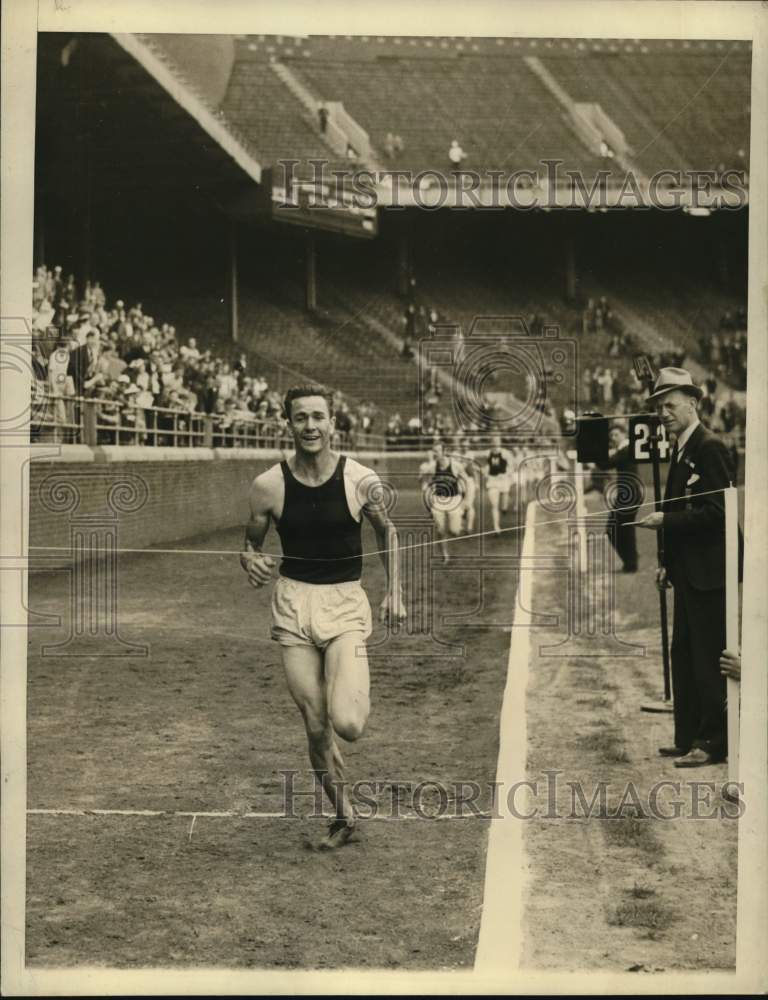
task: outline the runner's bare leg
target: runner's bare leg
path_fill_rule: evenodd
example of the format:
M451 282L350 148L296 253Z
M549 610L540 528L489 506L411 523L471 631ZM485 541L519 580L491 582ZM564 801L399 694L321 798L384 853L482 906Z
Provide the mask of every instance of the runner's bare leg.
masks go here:
M343 765L334 736L334 730L329 713L322 652L315 647L303 645L291 646L281 646L283 665L289 690L303 717L307 734L310 761L315 774L329 799L338 817L351 819L355 816L344 782Z
M488 494L489 501L491 508L493 527L494 533L499 534L501 529L499 507L499 492L496 490L490 490Z
M366 725L370 709L370 686L369 669L363 632L347 632L331 641L325 651L325 681L328 712L333 728L338 735L351 742L360 738Z

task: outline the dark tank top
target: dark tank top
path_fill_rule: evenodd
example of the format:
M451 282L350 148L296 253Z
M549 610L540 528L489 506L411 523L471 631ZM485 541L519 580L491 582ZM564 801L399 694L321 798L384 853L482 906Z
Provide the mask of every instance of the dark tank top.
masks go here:
M281 464L285 487L284 507L277 528L284 555L298 558L283 558L280 567L280 575L291 579L318 584L329 584L360 580L362 570L361 522L355 520L349 511L344 484L345 455L340 457L332 477L319 486L307 486L296 479L285 460Z
M501 452L497 452L491 451L489 454L489 475L504 475L507 471L507 461Z
M441 468L435 462L435 472L432 478L432 484L437 487L440 496L445 498L458 496L460 492L458 478L453 469L449 459L446 466Z

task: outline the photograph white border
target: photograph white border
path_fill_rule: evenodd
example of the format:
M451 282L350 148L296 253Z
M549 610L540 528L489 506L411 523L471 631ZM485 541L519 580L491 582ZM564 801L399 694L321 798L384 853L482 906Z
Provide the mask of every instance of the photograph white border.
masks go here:
M389 0L385 3L293 0L278 2L171 0L162 5L141 0L44 0L7 0L3 5L2 60L2 221L0 311L3 338L19 335L31 313L35 99L36 31L318 35L503 36L507 37L749 39L753 43L749 230L748 383L745 534L747 539L743 603L741 764L747 810L739 822L737 972L635 974L522 972L514 981L483 978L471 972L204 970L147 969L126 971L103 968L44 969L24 967L24 932L26 799L26 629L6 627L0 634L0 731L2 735L2 987L4 995L231 994L370 994L739 993L764 992L768 986L768 810L768 726L767 722L768 578L768 399L767 206L768 180L768 6L758 2L556 0L476 2L465 0ZM2 558L25 555L29 449L21 432L0 436L0 486L2 501ZM29 405L29 378L3 366L0 399L0 428L9 426ZM19 614L27 595L19 592L18 573L0 573L0 604L4 618Z

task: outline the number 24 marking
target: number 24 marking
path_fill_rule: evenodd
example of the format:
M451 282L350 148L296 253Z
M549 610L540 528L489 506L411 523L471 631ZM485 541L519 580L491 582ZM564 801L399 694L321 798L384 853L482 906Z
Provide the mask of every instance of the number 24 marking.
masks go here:
M637 423L635 426L635 438L634 445L635 459L638 461L651 461L650 448L650 426L646 423ZM659 456L661 460L665 460L669 452L670 443L666 433L666 429L663 425L659 425L659 435L658 446Z

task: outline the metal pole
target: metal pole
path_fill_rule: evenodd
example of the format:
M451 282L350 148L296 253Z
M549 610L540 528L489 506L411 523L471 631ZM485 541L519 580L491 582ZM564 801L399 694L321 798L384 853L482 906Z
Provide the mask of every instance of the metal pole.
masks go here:
M239 333L238 302L238 257L237 224L236 219L230 219L228 223L228 259L227 282L227 298L229 329L230 340L234 343L238 343Z
M726 645L729 650L738 654L741 646L739 632L738 524L738 493L736 488L732 485L724 491L726 543ZM740 682L728 676L727 683L727 726L729 781L738 783L739 771Z
M311 313L315 311L317 307L317 277L315 233L308 229L305 232L305 306L307 311Z
M664 701L668 702L671 698L669 642L668 633L668 619L666 595L666 591L662 588L659 593L661 628L664 690ZM658 445L660 425L657 418L651 426L650 443L650 453L652 461L655 511L661 511L662 507L661 498L660 470L660 462ZM664 563L664 538L663 529L656 532L657 546L657 564L660 569Z

